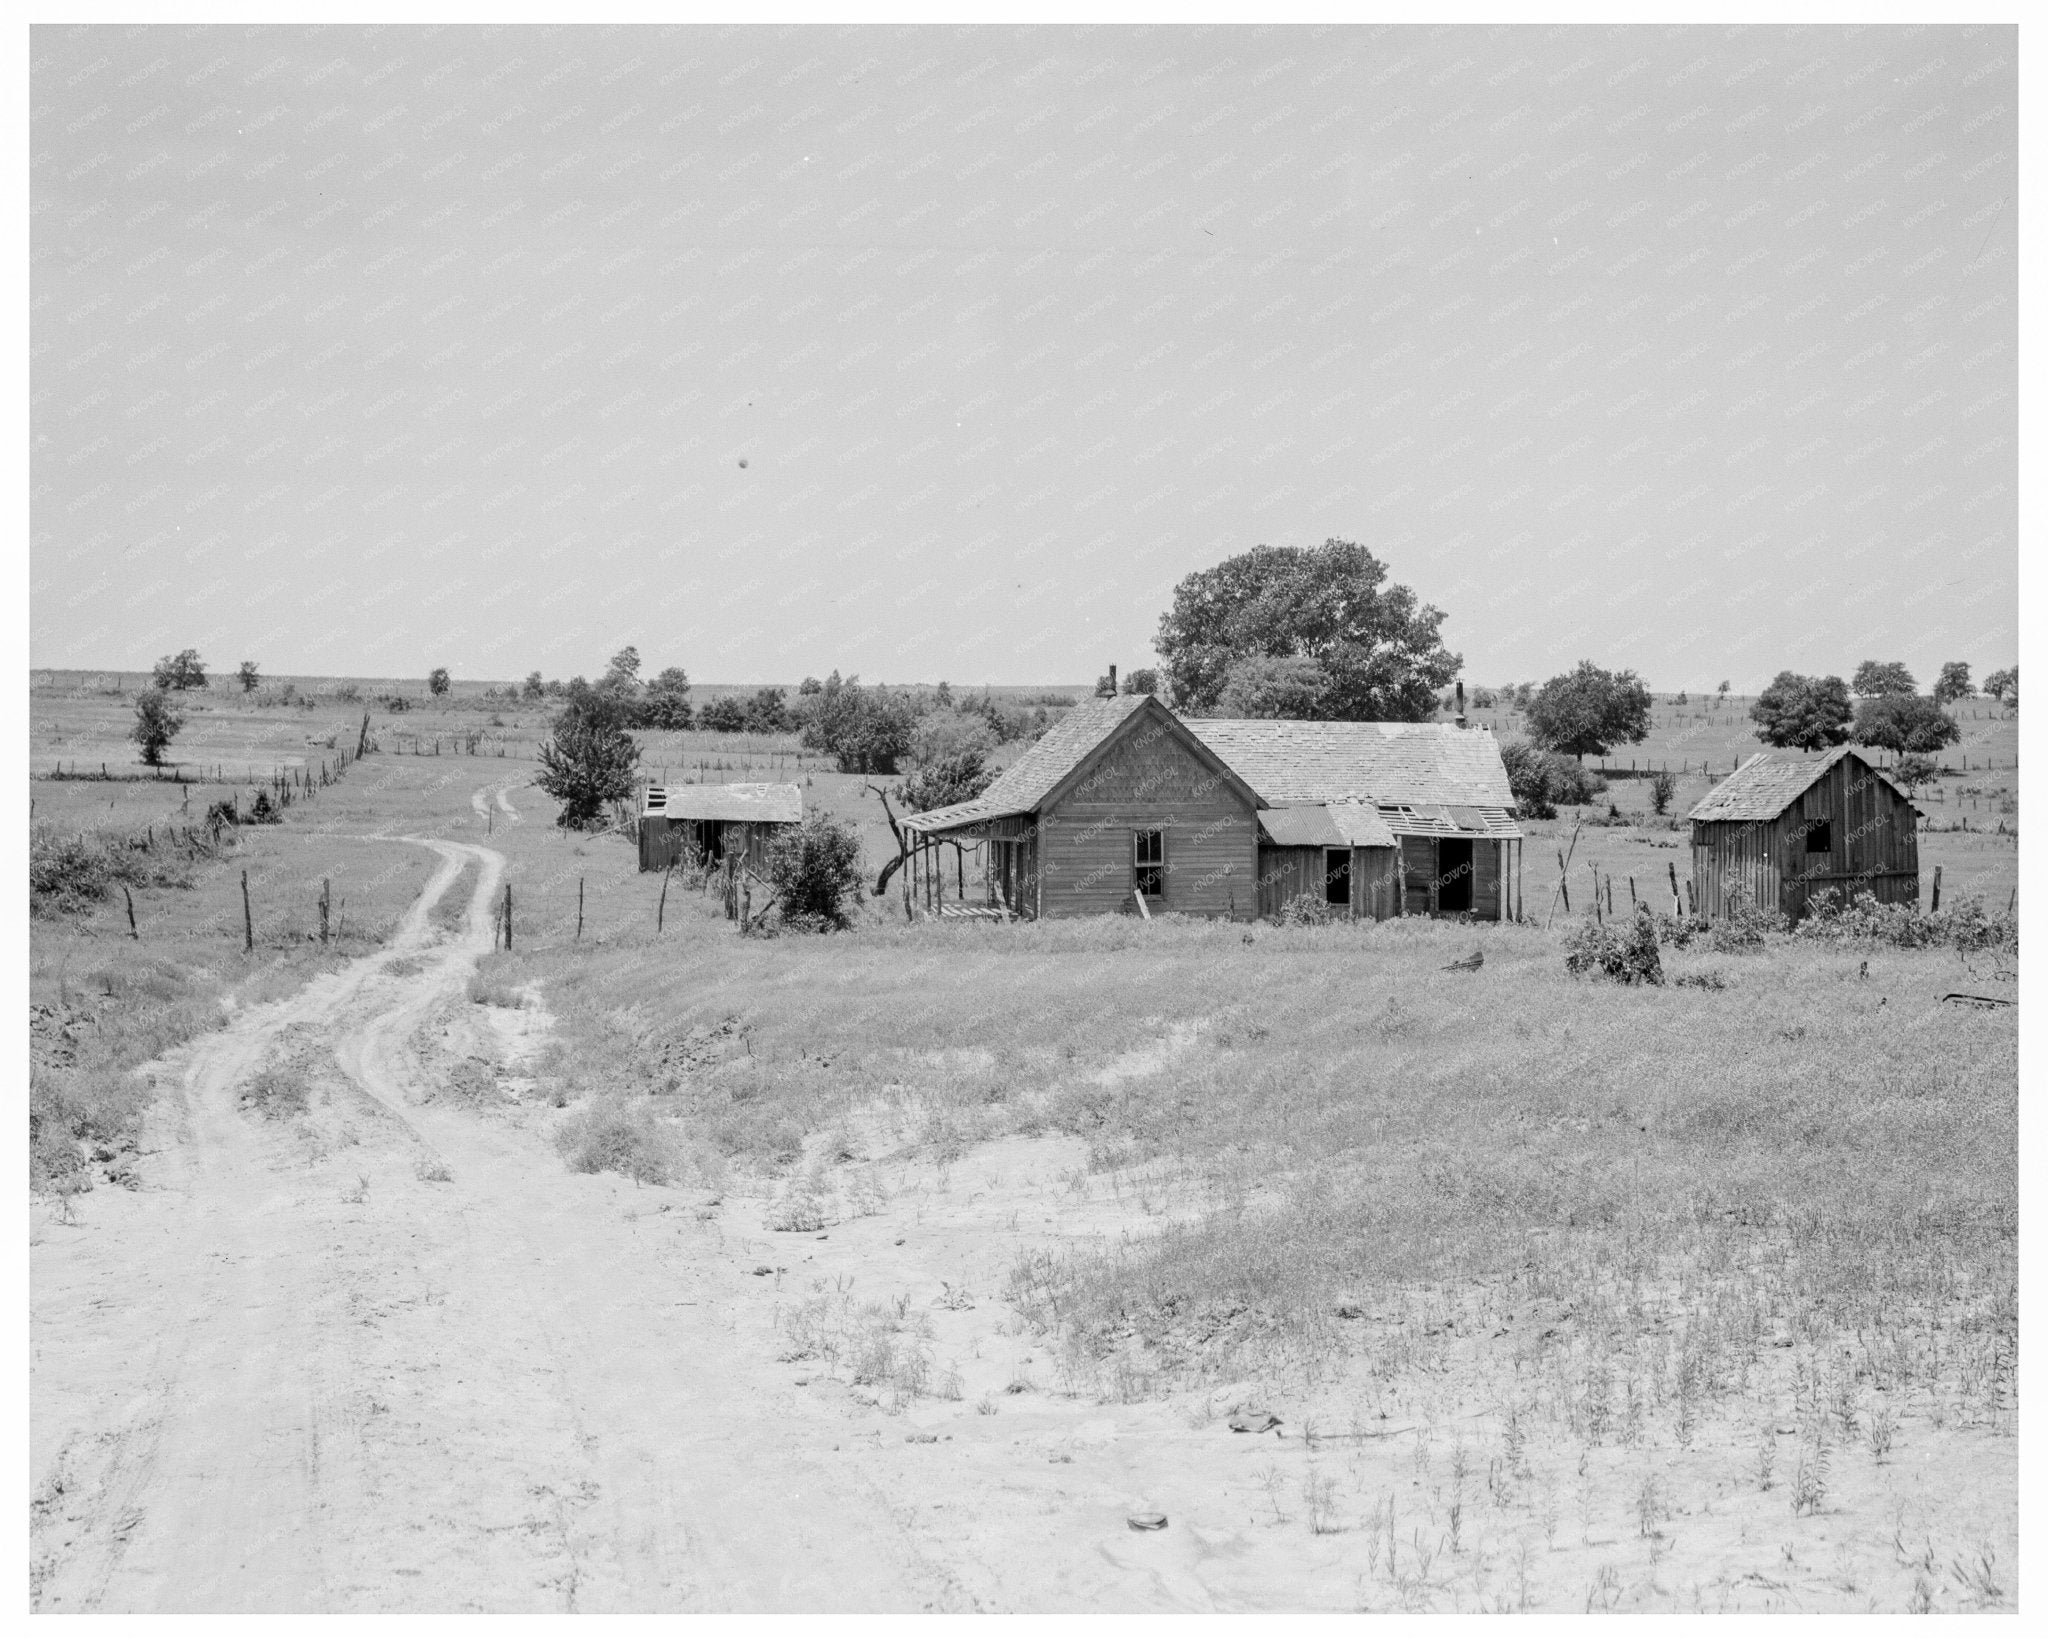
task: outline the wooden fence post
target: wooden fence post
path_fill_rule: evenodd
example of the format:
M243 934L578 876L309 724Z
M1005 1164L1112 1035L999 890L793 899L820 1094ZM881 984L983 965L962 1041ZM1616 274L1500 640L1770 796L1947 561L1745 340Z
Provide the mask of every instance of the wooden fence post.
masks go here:
M575 939L580 942L584 921L584 878L579 875L578 915Z
M1667 859L1667 866L1674 903L1674 916L1682 917L1684 913L1675 868L1675 862Z
M1940 904L1942 869L1941 865L1936 865L1934 870L1930 908L1930 913L1938 913Z
M666 895L674 863L672 858L668 866L664 871L657 909L657 934L661 932L664 924ZM578 937L580 938L582 918L582 878L579 878L579 906Z
M253 953L253 925L248 884L247 872L245 868L241 873L241 889L245 918L245 953Z
M124 885L123 890L128 922L131 933L131 939L139 941L139 933L137 929L132 899L129 889Z
M513 898L511 884L507 881L504 885L503 911L505 948L508 953L513 949Z
M319 905L320 942L324 947L329 941L330 887L329 878L323 877Z

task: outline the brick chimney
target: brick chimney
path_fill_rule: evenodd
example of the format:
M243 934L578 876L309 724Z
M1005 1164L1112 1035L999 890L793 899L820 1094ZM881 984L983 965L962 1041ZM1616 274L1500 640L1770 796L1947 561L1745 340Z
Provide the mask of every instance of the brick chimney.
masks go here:
M1112 662L1108 667L1109 692L1112 697L1118 693L1117 666Z
M1456 709L1455 718L1456 726L1462 729L1467 726L1465 695L1464 685L1461 678L1456 684Z

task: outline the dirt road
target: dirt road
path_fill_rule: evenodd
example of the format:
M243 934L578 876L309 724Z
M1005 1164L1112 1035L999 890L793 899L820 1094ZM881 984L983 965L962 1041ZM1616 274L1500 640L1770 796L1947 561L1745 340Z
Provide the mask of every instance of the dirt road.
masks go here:
M37 1609L126 1611L927 1608L960 1601L854 1473L784 1436L771 1398L748 1390L717 1274L679 1255L669 1207L637 1213L631 1184L569 1175L536 1130L494 1111L421 1102L438 1067L431 1023L491 944L490 905L505 863L491 848L434 840L441 865L387 949L194 1043L168 1065L156 1189L91 1196L76 1224L51 1224L35 1252L33 1588ZM312 1090L304 1121L268 1120L239 1102L261 1068L279 1063ZM479 866L464 933L439 936L427 914L472 861Z

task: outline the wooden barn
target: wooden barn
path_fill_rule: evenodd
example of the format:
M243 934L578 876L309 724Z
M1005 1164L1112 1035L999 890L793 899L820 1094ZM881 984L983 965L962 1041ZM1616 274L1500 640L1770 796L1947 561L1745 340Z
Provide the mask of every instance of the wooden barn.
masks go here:
M1398 851L1398 876L1390 853L1378 853L1380 829L1353 857L1352 915L1377 919L1406 915L1502 921L1518 917L1522 834L1514 818L1514 800L1493 733L1446 723L1387 723L1236 719L1190 719L1189 728L1252 787L1269 810L1320 804L1333 814L1364 806L1374 811L1386 835L1385 848ZM1274 819L1269 811L1260 817L1270 832ZM1291 878L1281 902L1296 891Z
M1818 758L1792 753L1759 753L1711 790L1691 812L1695 910L1712 921L1726 914L1738 896L1755 907L1781 910L1795 921L1805 915L1815 894L1831 888L1844 900L1865 889L1882 903L1918 903L1917 810L1905 791L1856 751L1845 746Z
M1175 714L1151 695L1092 699L1069 712L983 793L972 801L909 816L901 823L913 847L909 878L913 892L941 913L990 911L1032 918L1138 911L1249 919L1257 910L1258 798ZM943 853L947 846L986 848L986 884L979 897L969 900L964 855Z
M802 822L802 793L794 783L729 783L670 786L650 785L644 793L639 818L639 863L641 871L660 871L677 862L721 863L731 856L764 875L767 846L779 830Z

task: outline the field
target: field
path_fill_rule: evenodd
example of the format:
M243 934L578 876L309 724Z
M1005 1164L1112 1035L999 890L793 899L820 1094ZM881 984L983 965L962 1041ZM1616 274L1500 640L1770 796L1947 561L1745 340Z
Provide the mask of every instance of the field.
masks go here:
M1779 938L1749 949L1667 948L1662 989L1572 979L1549 855L1576 831L1574 908L1590 861L1663 904L1686 832L1647 812L1647 782L1615 778L1606 804L1532 828L1523 926L1254 927L1121 919L1035 926L906 922L899 900L864 905L849 935L741 938L698 883L640 876L627 840L561 833L523 755L541 719L512 710L471 755L453 749L486 712L463 701L372 718L380 749L174 884L119 895L31 930L38 1063L102 1114L113 1142L37 1197L33 1446L38 1607L647 1608L2016 1609L2017 1010L1944 1006L1949 990L2012 996L2014 955ZM1922 837L1923 870L2002 909L2018 878L2014 724L1987 713ZM246 702L218 694L178 752L258 778L353 743L361 707ZM875 798L785 740L649 735L648 763L709 778L797 778L809 804L859 823L871 870L889 851ZM66 832L183 828L226 788L36 778L34 819ZM122 700L70 684L31 695L35 766L133 767ZM273 1546L268 1582L184 1580L182 1544L242 1526ZM1683 747L1723 770L1747 750L1740 727L1668 707L1640 759ZM209 1486L222 1436L249 1441L235 1501ZM320 881L348 908L338 937L317 941ZM162 1312L191 1280L223 1300L195 1317ZM498 883L513 893L514 948L492 948ZM313 1429L315 1470L262 1458ZM248 870L256 950L243 952L241 871ZM222 1410L252 1393L247 1434Z

